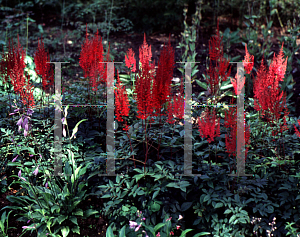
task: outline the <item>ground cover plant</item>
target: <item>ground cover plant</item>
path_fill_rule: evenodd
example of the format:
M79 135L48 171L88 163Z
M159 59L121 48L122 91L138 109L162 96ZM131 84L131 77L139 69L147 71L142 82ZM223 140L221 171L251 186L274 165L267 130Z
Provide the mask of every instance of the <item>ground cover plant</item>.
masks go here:
M263 45L264 53L256 46L257 38L253 33L240 36L228 31L220 32L218 20L216 28L207 45L207 62L200 80L197 64L191 65L191 81L202 88L202 92L193 95L191 116L192 120L193 162L193 175L184 176L185 110L187 103L185 73L187 68L175 65L175 49L171 46L171 36L161 48L157 63L152 58L152 51L145 33L136 57L134 50L128 47L122 60L125 67L114 71L115 129L115 172L117 176L97 176L108 171L106 136L107 107L103 106L82 106L105 104L107 72L108 66L104 62L112 62L114 57L112 47L105 47L98 31L91 37L89 26L85 25L85 39L80 49L79 66L84 73L84 87L77 84L62 87L62 98L55 97L53 64L45 46L45 37L40 37L36 48L30 56L17 38L9 40L1 55L0 67L1 73L1 153L2 165L1 192L15 191L6 197L9 204L1 209L0 231L4 237L16 226L9 225L13 214L17 217L25 236L83 236L84 223L92 223L103 215L108 220L104 233L91 227L90 236L272 236L298 235L299 219L299 161L300 117L292 116L296 109L291 99L293 95L293 63L299 48L296 42L298 31L295 23L288 39L281 38L275 53L270 50L267 43ZM236 177L227 175L237 173L236 161L237 157L237 110L235 106L243 86L245 86L244 136L246 173L252 175ZM55 113L54 100L62 100L62 171L61 175L54 175L56 168L53 130L55 126L53 119ZM184 49L181 62L196 61L197 18L194 18L194 27L190 27L185 23L185 30L179 48ZM229 62L235 61L227 49L234 40L243 42L244 53L237 55L243 63L245 75L241 75L235 65ZM178 67L180 71L179 82L175 83L174 74ZM267 39L271 25L264 33ZM255 19L248 16L250 23Z

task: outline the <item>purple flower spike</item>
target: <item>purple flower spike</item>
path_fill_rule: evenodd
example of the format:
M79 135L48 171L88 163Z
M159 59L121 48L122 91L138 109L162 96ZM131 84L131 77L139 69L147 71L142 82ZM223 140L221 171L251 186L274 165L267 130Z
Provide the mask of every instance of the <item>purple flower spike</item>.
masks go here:
M14 162L15 162L16 158L17 160L18 155L11 161Z
M29 114L29 116L33 114L35 112L31 109L28 109L27 114L28 116Z
M25 129L24 131L24 137L28 136L27 135L27 131Z
M19 170L18 175L18 177L21 177L21 170Z
M24 117L26 118L23 120L22 126L25 130L26 128L26 124L28 129L28 117Z
M34 170L33 174L36 176L38 173L39 167L41 165L38 165L38 167Z
M25 124L24 130L25 129L27 132L29 130L28 125L29 124Z
M17 124L19 127L19 129L22 124L22 117L18 120Z
M45 185L46 189L48 186L48 180Z

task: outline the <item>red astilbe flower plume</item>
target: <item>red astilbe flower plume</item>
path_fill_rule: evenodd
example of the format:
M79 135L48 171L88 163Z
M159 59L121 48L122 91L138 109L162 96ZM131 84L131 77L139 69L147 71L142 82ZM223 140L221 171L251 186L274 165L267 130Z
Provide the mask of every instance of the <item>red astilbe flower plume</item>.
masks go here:
M254 64L254 56L249 54L248 50L247 49L247 44L245 44L245 49L246 53L245 57L243 61L243 65L247 74L250 74L251 70L252 71Z
M129 116L129 103L128 96L125 90L125 86L121 86L118 70L117 72L117 88L115 91L115 110L116 118L119 122L123 122L124 121L122 117L123 116ZM128 126L126 120L125 123L125 127L123 127L123 130L128 130Z
M127 51L127 55L125 55L125 65L129 68L133 67L132 68L131 71L134 72L136 71L136 64L135 55L132 49L131 48Z
M98 36L98 29L95 36L91 41L87 37L87 28L86 31L86 39L83 45L82 46L80 57L80 63L79 63L81 67L84 71L84 76L85 78L89 77L91 86L93 91L97 91L97 86L101 83L105 83L107 78L107 72L106 68L107 66L104 62L108 62L109 58L109 48L106 57L106 61L104 61L104 55L103 51L102 38Z
M155 105L154 106L157 114L161 112L162 105L168 101L169 101L169 95L171 90L171 86L173 75L174 63L174 51L171 46L170 40L170 36L169 38L169 42L167 47L164 47L160 55L160 59L159 60L155 78L153 84L153 96L155 101Z
M181 119L185 118L184 117L184 106L185 106L183 90L183 80L181 81L180 94L176 96L171 97L173 98L172 102L170 101L168 105L167 112L168 110L168 117L167 122L171 124L174 124L175 122L174 118Z
M232 127L228 135L227 133L225 136L226 152L229 153L229 157L231 155L235 157L236 155L236 136L237 134L236 125ZM245 140L245 145L249 145L250 143L250 126L247 125L246 127L244 136ZM245 153L245 162L246 160L247 154L249 149L250 148L246 146Z
M223 37L220 36L219 27L219 21L218 19L217 24L216 36L212 36L210 40L209 41L209 52L210 60L212 60L217 61L218 59L223 57L223 45L222 41Z
M152 55L151 50L151 46L148 46L146 42L146 36L144 36L144 41L142 45L139 50L139 59L141 63L141 69L137 77L135 91L135 98L137 102L138 113L137 117L141 119L145 119L152 115L153 115L153 111L154 101L151 88L154 76L151 72L152 71L153 73L155 66L155 61L154 63L149 65Z
M219 85L221 81L226 81L229 76L231 72L231 67L227 70L229 66L229 61L223 57L223 48L222 37L220 37L219 27L219 23L218 21L217 26L216 35L211 37L209 41L209 52L210 60L209 67L207 71L207 75L206 80L208 82L210 90L212 95L216 96L218 91L219 91Z
M46 62L50 62L49 52L46 52L44 48L44 44L42 38L41 39L41 44L38 40L38 47L36 53L35 51L34 59L36 66L35 70L37 74L42 76L42 87L44 91L48 90L50 86L52 86L54 83L54 77L53 68L51 64Z
M142 46L140 46L139 51L139 60L142 65L142 69L143 68L146 66L144 65L149 66L149 62L150 62L152 57L151 46L148 46L147 42L146 44L146 36L144 33L144 40ZM153 66L153 68L155 64L154 62Z
M204 137L208 137L208 142L211 143L214 139L214 137L216 137L220 136L220 118L218 118L217 122L217 126L216 124L216 121L217 117L214 109L213 112L207 112L204 114L204 118L200 118L198 121L198 129L202 138Z
M14 56L12 60L14 65L12 70L10 74L11 82L14 88L15 93L19 95L20 95L21 92L25 83L24 71L25 67L25 51L21 46L19 42L19 36L18 38L18 45L16 48L14 47L11 48L11 51L15 53L13 53Z
M27 75L27 80L25 84L20 93L21 98L23 105L27 105L27 108L33 108L35 107L35 103L34 99L33 92L34 87L30 84L30 75Z
M0 70L1 73L3 78L4 78L4 85L9 79L11 74L14 67L15 62L14 61L16 52L17 53L12 41L13 40L9 40L8 43L8 52L4 52L4 50L1 55Z
M262 59L261 65L258 71L256 79L254 82L254 98L256 99L254 103L255 104L254 108L257 110L262 110L261 117L266 116L267 121L274 123L280 119L281 113L285 107L284 118L284 123L281 127L281 131L287 129L286 124L286 117L289 113L287 109L286 102L286 94L280 90L279 85L279 81L283 81L283 78L285 73L287 60L283 63L283 54L282 50L283 48L283 44L280 52L276 58L274 54L273 60L267 72Z
M300 137L300 133L295 124L294 123L295 133L296 133L298 137ZM300 126L300 120L297 120L297 121Z

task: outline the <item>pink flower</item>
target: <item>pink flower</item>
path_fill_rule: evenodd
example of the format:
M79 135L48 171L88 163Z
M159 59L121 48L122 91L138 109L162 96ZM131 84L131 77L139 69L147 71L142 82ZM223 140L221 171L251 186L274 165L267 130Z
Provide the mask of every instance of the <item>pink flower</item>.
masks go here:
M18 155L11 161L14 162L15 162L16 158L17 160Z
M180 229L180 226L177 226L176 228L177 230Z
M38 170L40 165L38 165L38 166L33 172L34 175L36 176L38 174Z
M23 229L32 229L36 227L25 226L22 226Z
M133 227L137 226L137 223L133 221L129 221L130 227L131 228L135 228Z
M21 176L21 170L19 170L18 175L18 177L24 181L26 181L26 179L22 177Z
M155 236L160 237L160 232L157 232L159 233Z
M173 230L172 232L171 230L170 235L174 235Z
M137 232L141 226L141 224L137 226L135 230L135 232Z

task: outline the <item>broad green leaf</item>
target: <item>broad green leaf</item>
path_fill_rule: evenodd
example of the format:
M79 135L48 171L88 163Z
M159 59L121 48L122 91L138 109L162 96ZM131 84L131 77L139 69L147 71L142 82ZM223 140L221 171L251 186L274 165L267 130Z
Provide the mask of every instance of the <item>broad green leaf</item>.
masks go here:
M63 236L63 237L67 237L70 231L70 228L67 226L65 226L61 228L61 232Z
M64 220L68 219L67 218L67 216L63 215L61 215L56 218L56 219L60 225Z
M188 229L184 230L181 234L180 237L184 237L187 235L185 234L191 231L193 231L193 229Z

